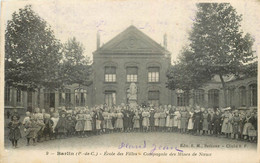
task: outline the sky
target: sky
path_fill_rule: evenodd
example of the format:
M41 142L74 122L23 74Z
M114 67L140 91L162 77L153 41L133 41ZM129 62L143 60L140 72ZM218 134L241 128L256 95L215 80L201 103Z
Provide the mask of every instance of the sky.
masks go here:
M48 22L54 31L57 38L64 44L69 38L74 37L83 44L85 50L84 54L92 58L92 54L96 49L96 37L97 31L100 31L101 45L107 42L121 32L131 25L135 26L158 43L163 45L163 36L166 32L168 43L168 49L172 54L172 61L176 61L177 57L180 53L182 48L187 44L189 33L191 31L196 12L196 1L186 0L188 1L172 0L161 1L155 0L150 1L146 0L131 0L123 1L125 0L87 1L79 0L63 1L59 0L18 1L10 0L3 3L2 13L5 23L11 19L12 13L28 4L32 4L32 9L41 17ZM256 40L254 47L255 49L259 49L260 41L260 23L258 11L260 7L259 2L249 1L242 1L238 0L231 3L238 13L243 15L242 27L243 31L251 34Z

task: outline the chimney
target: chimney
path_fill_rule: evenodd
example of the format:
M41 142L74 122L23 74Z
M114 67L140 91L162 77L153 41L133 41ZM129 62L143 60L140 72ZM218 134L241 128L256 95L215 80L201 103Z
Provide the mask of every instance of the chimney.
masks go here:
M166 50L167 48L167 37L166 32L163 37L163 45Z
M97 49L101 48L100 47L100 35L98 30L97 32Z

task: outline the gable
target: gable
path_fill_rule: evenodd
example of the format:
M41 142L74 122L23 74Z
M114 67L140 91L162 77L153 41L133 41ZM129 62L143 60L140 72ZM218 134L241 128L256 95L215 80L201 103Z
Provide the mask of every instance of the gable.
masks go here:
M127 54L131 53L140 54L138 53L147 54L165 54L165 52L169 53L168 51L163 48L165 47L163 47L157 43L134 26L130 26L124 31L105 44L96 51L94 53L106 54L113 53L113 54L118 53L122 54L123 53L127 53Z

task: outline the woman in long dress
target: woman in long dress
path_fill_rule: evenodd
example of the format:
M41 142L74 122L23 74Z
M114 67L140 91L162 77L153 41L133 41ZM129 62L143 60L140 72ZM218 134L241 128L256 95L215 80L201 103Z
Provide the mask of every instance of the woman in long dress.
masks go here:
M143 119L142 124L143 126L144 132L148 132L149 126L149 122L150 112L149 114L148 109L145 109L142 114Z
M105 133L108 131L108 122L107 124L108 120L109 112L108 114L107 109L105 109L105 110L102 114L104 119L103 124L103 129Z
M210 118L207 110L205 110L202 115L202 126L203 134L208 134L209 119Z
M167 129L168 133L169 132L172 126L170 120L170 115L168 107L165 111L166 115L166 125L165 125Z
M177 131L178 127L178 115L180 114L178 108L176 108L176 109L173 116L173 125L174 131Z
M133 127L135 132L137 132L139 130L140 126L140 122L138 121L140 121L140 117L137 111L136 110L135 115L133 118L133 123L134 123Z
M159 122L160 112L158 108L157 108L155 113L154 116L154 121L155 131L158 131L159 126Z
M228 112L228 129L227 134L228 132L228 137L231 138L231 136L233 133L233 128L232 123L233 115L229 110Z
M168 106L169 108L170 122L170 127L171 133L173 131L174 123L174 116L175 108L172 106L170 105Z
M189 133L193 133L193 125L194 127L193 118L194 111L192 108L189 113L190 117L189 115L188 126L187 128Z
M240 130L239 125L240 119L237 109L234 113L234 115L232 119L232 126L234 137L234 139L238 139L239 135L239 131L240 133L239 128Z
M248 134L249 127L250 129L252 127L252 123L250 123L251 116L251 112L249 111L247 111L246 114L246 116L244 120L243 135L243 136L245 140L249 139Z
M84 118L85 121L84 126L84 132L86 132L86 135L84 136L89 136L91 131L92 131L92 117L89 110L87 110Z
M193 118L194 126L193 127L195 136L196 135L200 135L201 125L202 113L199 107L196 107L195 112L194 110Z
M214 122L213 122L215 114L214 110L215 109L211 108L209 110L208 108L209 118L209 122L207 123L209 123L208 127L208 131L210 135L213 134L214 126L213 127Z
M179 113L177 113L177 127L179 132L181 132L181 110L182 109L178 108Z
M222 116L223 120L222 125L221 132L226 135L227 138L228 136L229 130L228 126L229 128L228 122L229 124L229 115L228 111L225 111L223 115Z
M123 114L119 108L117 115L116 126L118 130L119 131L123 132Z
M166 119L164 118L166 118L166 114L164 110L162 109L161 108L159 120L159 125L160 131L166 131L164 130L165 128Z
M85 120L83 112L83 110L80 110L79 114L76 115L76 122L77 120L76 124L75 129L79 137L83 137L84 126L85 124Z
M106 126L110 133L111 132L112 132L114 128L112 124L112 119L114 115L114 114L111 109L108 111L107 121L106 125L107 124Z
M180 125L181 123L180 128L182 133L185 133L186 131L188 120L189 115L187 111L186 112L186 108L182 108L182 111L180 112L181 114L180 121L181 121Z
M117 129L116 123L117 119L117 114L115 109L112 109L110 112L111 117L112 115L112 123L113 131Z

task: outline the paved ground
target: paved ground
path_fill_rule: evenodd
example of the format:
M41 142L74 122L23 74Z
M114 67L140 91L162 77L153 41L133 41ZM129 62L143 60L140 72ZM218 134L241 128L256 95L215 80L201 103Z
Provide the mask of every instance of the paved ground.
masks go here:
M46 149L69 148L82 148L86 147L88 148L107 147L105 148L111 147L118 148L122 143L126 144L135 145L143 145L145 141L148 148L153 148L156 144L156 147L162 146L177 147L181 149L190 148L192 144L195 149L208 148L221 150L226 149L238 149L240 144L242 149L257 149L257 143L254 143L226 138L222 137L206 136L197 136L186 134L162 132L150 132L146 133L136 132L138 133L133 132L131 133L116 133L106 134L84 138L79 138L76 136L69 138L52 140L36 143L36 146L26 146L26 142L25 138L21 138L18 143L19 147L14 150L27 149ZM8 130L9 129L5 128L5 148L11 149L11 143L8 139ZM8 124L9 120L5 119L5 126ZM197 147L198 143L201 146ZM217 145L220 147L213 147Z
M176 147L180 149L191 148L191 144L196 149L204 148L223 149L235 149L239 148L239 144L243 149L257 149L257 144L244 141L240 141L221 137L207 136L196 136L187 134L173 133L149 132L151 133L118 133L106 134L84 138L73 137L71 138L51 140L38 143L34 146L26 146L26 142L25 138L20 139L18 145L19 147L14 150L25 149L49 149L72 148L85 148L83 147L92 148L103 147L107 148L112 147L118 148L122 143L126 144L137 145L143 145L145 141L148 148L152 148L156 145L158 148L161 144L163 146ZM11 144L6 137L5 142L5 146L7 149L11 149ZM199 144L201 146L196 146ZM220 147L213 147L218 146Z

